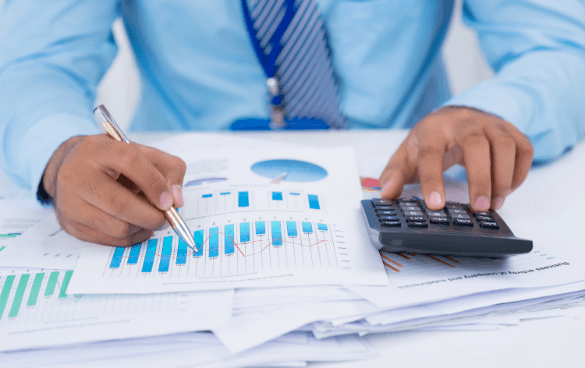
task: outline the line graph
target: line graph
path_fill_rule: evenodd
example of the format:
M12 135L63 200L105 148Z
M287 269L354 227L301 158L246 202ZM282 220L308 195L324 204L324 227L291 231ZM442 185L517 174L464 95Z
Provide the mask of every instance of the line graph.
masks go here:
M300 267L339 267L338 257L334 246L334 236L330 225L326 223L290 219L286 220L270 219L272 220L251 220L234 223L216 224L212 226L197 229L192 235L197 248L191 249L181 240L170 232L128 248L116 247L111 250L108 265L103 271L102 277L168 277L172 278L189 277L209 277L236 276L265 270Z

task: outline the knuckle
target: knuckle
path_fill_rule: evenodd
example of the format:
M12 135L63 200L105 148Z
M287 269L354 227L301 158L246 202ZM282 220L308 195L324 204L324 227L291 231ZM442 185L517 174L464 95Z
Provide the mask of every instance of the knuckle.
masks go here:
M123 196L117 195L112 195L109 199L109 206L114 216L119 217L125 213L127 208L129 204L127 199Z
M165 223L166 220L160 211L156 211L152 216L148 216L145 220L144 228L151 230L157 230L162 227Z
M462 140L463 144L466 145L474 147L479 147L488 145L488 143L487 139L485 135L482 131L474 129L470 130L467 134L466 133Z
M511 151L515 150L516 146L516 142L515 141L511 136L502 134L502 135L498 136L498 137L495 142L497 147L500 149L510 150Z
M421 146L418 153L419 159L424 160L436 158L440 157L441 153L441 151L435 147L426 145L427 146Z
M131 225L126 222L122 221L112 221L112 222L109 227L110 231L109 231L112 236L116 238L125 238L129 235L130 231L130 226Z
M118 156L120 160L120 164L125 168L137 168L141 160L141 156L139 151L134 147L130 145L120 146L121 152Z

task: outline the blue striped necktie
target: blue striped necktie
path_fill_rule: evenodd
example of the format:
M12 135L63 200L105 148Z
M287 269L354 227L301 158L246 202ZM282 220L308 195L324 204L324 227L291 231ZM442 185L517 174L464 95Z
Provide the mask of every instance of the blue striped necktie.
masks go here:
M284 115L289 119L315 119L325 122L330 128L343 128L345 119L340 109L338 99L338 90L326 36L325 28L318 9L314 0L242 0L243 9L248 29L258 57L264 69L267 79L267 87L271 104L271 122L274 127L285 127Z

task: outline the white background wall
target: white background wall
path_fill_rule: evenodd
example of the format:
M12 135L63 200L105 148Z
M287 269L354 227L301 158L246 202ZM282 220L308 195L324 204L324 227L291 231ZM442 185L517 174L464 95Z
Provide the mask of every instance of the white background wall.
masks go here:
M139 97L139 80L134 59L122 23L118 20L113 27L116 40L119 46L119 52L112 66L102 81L98 91L98 102L105 104L123 127L127 126L130 122ZM457 94L483 80L490 78L493 74L480 51L475 34L461 22L461 0L456 0L456 8L443 50L445 60L453 93ZM0 0L0 6L4 1Z

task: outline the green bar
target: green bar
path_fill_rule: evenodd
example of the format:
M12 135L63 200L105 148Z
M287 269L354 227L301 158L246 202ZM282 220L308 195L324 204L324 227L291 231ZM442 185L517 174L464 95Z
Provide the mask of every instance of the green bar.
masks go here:
M29 277L30 279L30 274L22 274L17 288L15 297L11 308L9 314L8 318L13 318L17 316L21 306L28 283Z
M73 271L67 271L63 280L63 282L61 286L60 295L59 293L59 298L66 298L67 296L66 292L72 275L73 273Z
M0 320L2 316L5 308L15 279L15 275L11 275L6 277L2 291L0 295Z
M6 246L1 246L3 247L0 247L0 251L1 251L6 248L4 247Z
M44 296L52 296L54 293L55 287L58 280L59 275L59 271L56 271L51 273L49 279L45 292Z
M46 274L42 273L37 273L35 276L27 304L27 306L32 306L36 305L36 304L44 276Z

